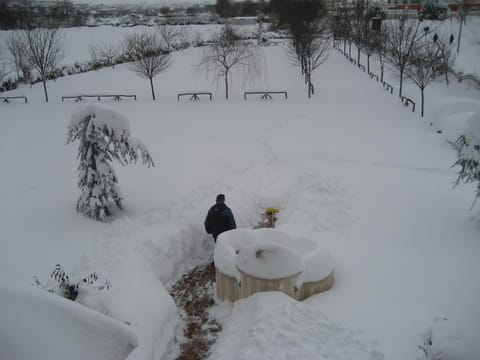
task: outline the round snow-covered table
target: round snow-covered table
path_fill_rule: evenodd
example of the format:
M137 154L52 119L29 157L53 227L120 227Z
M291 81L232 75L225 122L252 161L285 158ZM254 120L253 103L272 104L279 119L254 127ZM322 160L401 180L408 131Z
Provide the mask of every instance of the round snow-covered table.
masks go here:
M306 238L292 239L286 234L275 229L237 229L221 233L217 239L214 254L214 259L216 270L216 292L219 300L225 300L234 301L260 291L282 291L296 299L301 300L315 294L329 289L333 285L334 277L333 263L329 251L320 247L318 243Z
M239 254L236 261L236 266L240 273L241 284L240 293L240 298L244 298L258 292L267 291L281 291L292 297L296 297L296 293L299 289L296 285L296 280L303 270L303 262L300 255L286 247L274 244L259 244L244 248Z

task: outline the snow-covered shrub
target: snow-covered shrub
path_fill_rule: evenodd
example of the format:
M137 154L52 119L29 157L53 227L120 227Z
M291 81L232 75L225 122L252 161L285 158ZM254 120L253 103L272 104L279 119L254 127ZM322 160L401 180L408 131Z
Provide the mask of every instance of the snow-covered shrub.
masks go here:
M80 140L78 155L80 162L78 167L79 173L79 180L78 185L81 191L80 197L77 203L77 210L96 220L105 221L111 215L113 203L121 209L123 198L117 185L117 178L110 162L116 159L123 165L137 161L140 156L147 167L154 166L153 161L146 147L138 140L130 136L130 129L128 120L121 114L114 110L96 105L89 105L78 108L72 115L70 124L68 128L68 139L67 144L76 140Z
M51 277L53 279L58 283L58 286L54 288L47 288L47 286L41 284L37 277L33 277L36 285L45 289L50 292L54 293L57 288L60 292L60 295L67 299L74 301L76 300L80 287L87 287L89 286L95 289L100 290L109 289L111 285L107 280L102 284L97 286L93 286L99 279L98 275L95 272L75 282L70 280L70 279L61 265L57 264L52 272Z
M479 197L480 199L480 112L476 112L469 120L469 126L465 133L462 135L455 141L454 146L457 151L457 159L453 166L461 166L455 185L456 186L462 182L467 183L477 182L477 189L475 198L471 208Z
M17 88L17 82L11 79L9 79L0 84L0 92L13 90Z
M433 345L433 328L429 327L426 334L425 333L424 338L423 345L418 345L419 350L420 350L422 355L417 359L420 360L442 360L442 352L438 350L435 349Z

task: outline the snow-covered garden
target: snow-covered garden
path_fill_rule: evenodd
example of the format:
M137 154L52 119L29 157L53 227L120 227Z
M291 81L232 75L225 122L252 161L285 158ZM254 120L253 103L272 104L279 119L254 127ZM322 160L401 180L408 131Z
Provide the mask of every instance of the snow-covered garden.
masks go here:
M132 360L175 359L182 339L182 322L168 289L187 271L212 261L215 243L202 227L207 211L218 193L225 193L239 228L252 229L267 206L280 209L275 227L292 238L307 238L330 250L335 268L335 283L331 289L299 302L281 293L260 293L233 303L218 301L209 314L223 326L209 359L378 359L399 360L425 358L421 347L432 336L432 354L442 353L441 359L475 360L480 352L480 284L476 276L480 273L480 217L478 204L470 210L476 192L474 183L452 188L457 178L456 152L450 143L466 130L470 117L480 111L479 90L453 79L448 87L441 79L427 89L425 118L405 106L379 84L332 49L327 60L314 74L315 95L307 100L304 81L280 45L264 47L265 64L254 82L245 83L233 74L229 101L224 99L224 86L198 69L203 49L190 48L174 53L172 66L155 78L157 101L152 101L148 83L129 70L127 64L48 81L50 103L44 101L42 85L24 86L1 95L27 95L29 104L15 102L0 104L0 246L0 359L51 358L67 352L78 338L83 340L73 358L86 359L116 357L127 356ZM155 167L112 163L123 197L123 210L114 210L108 222L96 222L76 211L78 197L78 142L68 143L68 126L79 123L88 108L72 101L61 101L62 95L117 93L136 94L137 100L101 101L127 120L132 134L147 147ZM70 46L69 63L86 60L89 42L122 38L113 28L79 29L68 30ZM74 283L95 272L101 285L108 281L108 288L80 287L75 303L45 291L59 285L49 274L60 263ZM478 73L480 18L471 17L464 30L463 51L458 57L458 69ZM259 100L254 97L244 100L244 90L288 90L288 99ZM177 93L187 90L213 91L213 101L177 100ZM418 102L418 88L407 82L403 92ZM389 70L385 79L396 87L397 79ZM213 29L196 27L207 38ZM65 342L51 340L64 334ZM90 99L88 105L98 105L97 99ZM0 43L9 33L0 32ZM54 342L56 349L43 347Z

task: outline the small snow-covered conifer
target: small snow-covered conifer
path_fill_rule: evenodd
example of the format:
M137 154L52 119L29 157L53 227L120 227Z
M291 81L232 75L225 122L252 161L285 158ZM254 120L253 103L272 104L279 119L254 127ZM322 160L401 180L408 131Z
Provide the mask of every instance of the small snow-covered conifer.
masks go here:
M462 182L466 183L477 182L477 189L475 199L472 208L478 198L480 198L480 112L478 112L473 115L469 121L469 127L465 133L458 138L454 144L457 151L457 161L453 164L461 167L455 186Z
M78 167L79 175L78 185L81 191L77 204L77 210L96 220L105 221L111 215L113 203L121 209L123 198L117 185L117 176L110 164L113 160L117 160L123 165L137 161L140 156L147 167L154 166L153 161L146 147L139 141L130 136L130 129L128 120L121 114L114 110L96 105L89 105L78 108L72 115L70 124L68 128L68 143L79 140L78 156L80 163Z

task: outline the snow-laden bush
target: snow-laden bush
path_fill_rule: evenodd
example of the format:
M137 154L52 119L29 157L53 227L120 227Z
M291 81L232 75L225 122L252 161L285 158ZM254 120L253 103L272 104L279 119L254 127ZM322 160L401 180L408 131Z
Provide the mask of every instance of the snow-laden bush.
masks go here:
M117 177L109 162L117 160L123 165L137 161L140 156L147 167L154 166L153 161L146 147L138 140L130 136L130 129L128 120L121 114L114 110L96 105L89 105L78 108L72 115L70 124L68 128L68 139L67 144L76 140L80 140L78 155L80 162L78 167L79 173L79 180L78 185L81 191L80 197L77 203L77 210L96 220L106 221L111 214L113 204L116 204L121 210L123 198L117 185Z
M469 120L469 126L465 133L462 135L455 141L454 146L457 151L457 160L454 164L454 166L461 166L455 185L456 186L461 183L470 183L477 182L477 189L475 198L472 207L473 209L475 202L480 196L480 112L476 112Z
M437 346L433 344L433 328L430 326L424 336L423 344L417 346L421 352L421 356L416 359L420 360L442 360L442 352L436 348Z
M52 272L51 277L53 279L58 283L58 287L50 288L40 282L37 277L34 277L35 284L40 287L47 290L49 292L54 293L58 289L60 295L67 299L74 301L76 300L80 288L89 286L98 290L110 289L111 284L106 280L102 285L94 286L97 282L99 280L99 276L94 272L87 276L77 281L72 281L63 268L60 264L57 264Z

